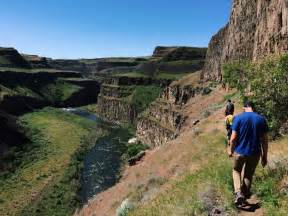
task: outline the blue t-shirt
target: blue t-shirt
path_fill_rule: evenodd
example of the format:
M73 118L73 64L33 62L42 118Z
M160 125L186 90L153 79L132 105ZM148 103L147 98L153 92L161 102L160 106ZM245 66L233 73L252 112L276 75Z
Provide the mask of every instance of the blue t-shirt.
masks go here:
M269 132L268 131L268 126L266 121L265 118L258 114L254 112L244 112L234 117L234 121L233 119L232 130L236 132L237 134L237 142L235 148L235 152L241 155L249 156L254 155L261 153L261 147L260 138L261 134Z

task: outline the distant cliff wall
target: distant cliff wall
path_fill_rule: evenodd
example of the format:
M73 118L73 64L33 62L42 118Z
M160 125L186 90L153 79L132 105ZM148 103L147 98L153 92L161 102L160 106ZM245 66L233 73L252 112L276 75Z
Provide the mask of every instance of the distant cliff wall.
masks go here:
M206 57L206 62L201 77L206 80L221 80L221 68L222 64L230 60L237 59L243 59L256 60L272 53L282 53L288 51L288 0L234 0L231 15L228 24L215 35L212 38L209 45Z

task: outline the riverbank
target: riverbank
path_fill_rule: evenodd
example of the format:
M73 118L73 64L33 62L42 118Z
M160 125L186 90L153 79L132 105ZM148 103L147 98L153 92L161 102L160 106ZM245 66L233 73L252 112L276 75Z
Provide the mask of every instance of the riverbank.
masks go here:
M10 154L10 156L14 164L12 166L17 167L14 171L0 177L0 215L71 215L81 202L77 194L79 188L79 180L80 166L84 153L95 144L96 139L104 133L100 130L95 130L95 122L73 114L66 113L56 109L50 108L45 109L25 115L21 118L21 124L32 142L23 147L21 151L16 151Z

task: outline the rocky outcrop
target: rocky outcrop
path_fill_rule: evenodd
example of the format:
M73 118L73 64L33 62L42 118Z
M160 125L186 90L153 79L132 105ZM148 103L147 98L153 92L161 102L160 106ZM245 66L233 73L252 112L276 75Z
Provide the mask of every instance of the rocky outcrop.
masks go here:
M190 85L185 85L183 86L177 83L173 83L164 90L159 98L149 106L149 107L145 112L141 114L137 122L137 138L142 142L153 148L154 147L165 145L169 141L176 138L178 135L182 126L186 119L186 116L182 112L181 107L188 102L190 98L201 92L201 89Z
M260 0L256 1L246 0L234 0L229 23L214 36L210 42L207 53L206 62L202 75L202 79L221 80L221 67L223 63L235 59L243 59L256 60L273 53L282 53L288 51L288 0Z
M204 60L206 55L207 49L208 48L190 47L177 47L177 48L172 50L163 56L162 61L170 61L189 60L197 60L202 59Z
M107 77L101 87L100 93L98 97L98 103L97 105L100 116L110 121L121 123L135 123L139 112L135 104L131 103L131 99L135 86L149 86L151 85L163 87L163 88L169 85L171 81L163 79L156 79L141 77L129 77L123 76L119 77L115 77Z
M55 69L62 70L67 70L78 71L83 73L89 75L97 73L103 74L110 73L119 72L118 70L126 72L131 70L141 62L147 60L143 58L100 58L98 59L77 59L73 60L63 59L50 59L48 62L50 66L51 67Z
M170 52L178 48L176 47L177 46L173 47L157 46L154 50L152 57L157 58L161 58L168 54Z
M99 115L103 118L113 122L122 123L133 123L135 120L137 115L135 107L130 104L127 97L132 94L132 89L125 85L120 85L119 78L107 78L101 86L100 93L98 97L98 104L97 104Z
M102 118L106 119L113 122L122 123L134 123L137 116L136 108L130 104L122 98L110 97L105 96L101 94L101 95L98 96L98 111Z
M82 87L81 88L70 96L67 100L63 102L62 106L69 107L76 107L97 103L98 95L100 92L100 84L99 82L95 80L85 79L65 79L66 82L78 86Z
M20 115L27 112L47 106L51 106L62 107L69 106L73 107L86 105L92 103L96 103L98 94L100 89L100 85L97 81L93 80L81 79L81 74L77 72L57 72L53 73L47 72L30 73L18 72L4 71L0 73L0 110L1 110L14 115ZM57 88L57 83L60 79L62 83L69 83L79 87L77 91L76 91L64 101L54 101L52 97L61 95L65 89ZM50 85L55 85L55 89L53 91L49 92L46 87Z
M22 55L26 61L28 61L32 68L50 68L50 66L48 62L46 57L42 57L37 55L33 55L23 54Z
M0 48L0 67L4 67L19 68L31 68L31 65L20 55L16 49L12 48Z
M154 51L152 57L155 58L159 58L164 61L171 61L188 60L205 59L207 48L191 47L176 46L172 47L157 46Z
M106 84L121 86L141 85L146 85L144 86L151 85L168 86L171 82L171 80L163 79L157 79L149 77L130 77L124 76L116 77L111 76L106 78L105 81Z

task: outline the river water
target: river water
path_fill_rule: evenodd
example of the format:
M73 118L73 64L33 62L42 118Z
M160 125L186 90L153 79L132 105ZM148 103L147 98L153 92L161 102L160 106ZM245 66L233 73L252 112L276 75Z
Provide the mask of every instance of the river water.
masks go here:
M76 109L65 109L70 112L81 116L88 119L95 121L97 128L106 130L108 133L102 137L97 140L93 148L89 150L85 157L84 162L84 166L82 174L81 185L81 190L80 194L83 201L86 202L91 198L101 192L111 187L116 184L119 179L119 175L121 170L122 161L121 157L126 150L126 145L128 141L133 135L129 131L129 130L113 124L106 122L102 120L97 116L88 112Z

